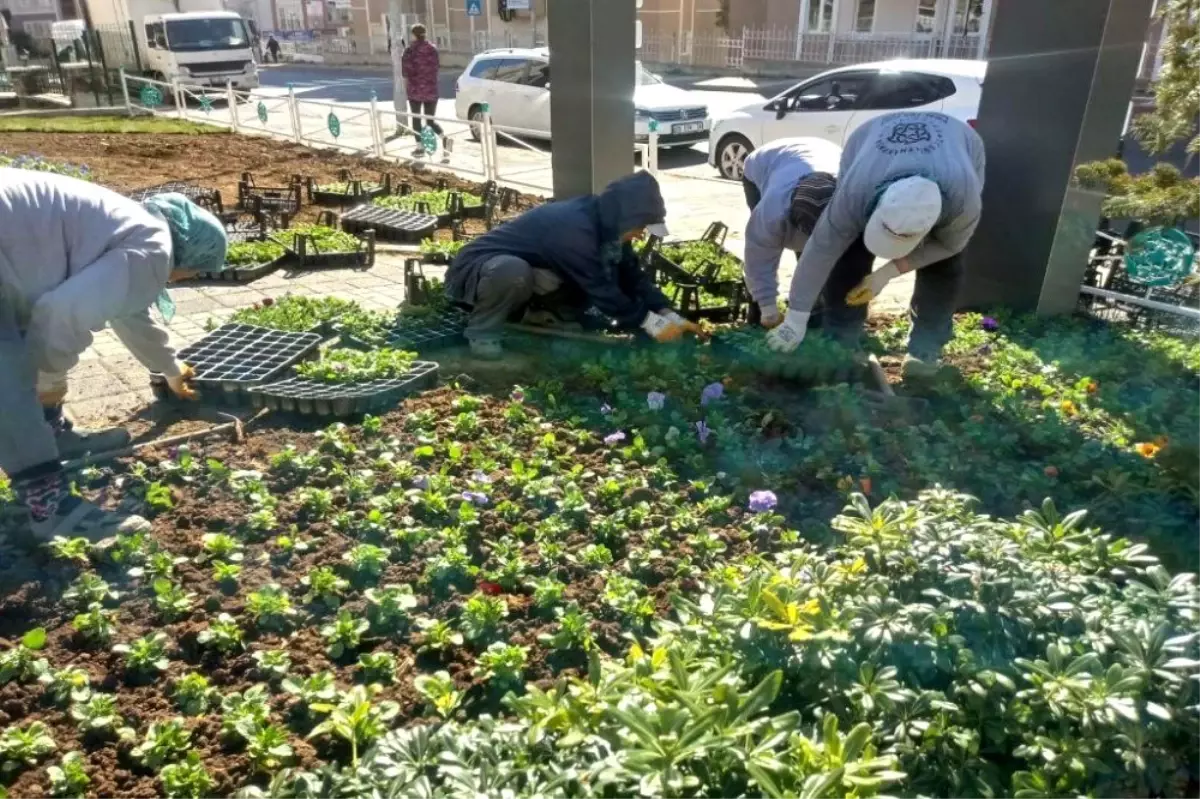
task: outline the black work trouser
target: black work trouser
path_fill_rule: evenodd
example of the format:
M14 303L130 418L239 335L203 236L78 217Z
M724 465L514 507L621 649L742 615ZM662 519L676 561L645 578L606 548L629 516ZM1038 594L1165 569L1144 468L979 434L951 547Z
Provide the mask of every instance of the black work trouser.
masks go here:
M431 117L435 115L438 101L423 101L409 100L408 104L411 115L412 125L417 141L421 142L421 133L425 124L439 136L443 136L443 130L436 120L432 119L424 120L416 115L421 114Z

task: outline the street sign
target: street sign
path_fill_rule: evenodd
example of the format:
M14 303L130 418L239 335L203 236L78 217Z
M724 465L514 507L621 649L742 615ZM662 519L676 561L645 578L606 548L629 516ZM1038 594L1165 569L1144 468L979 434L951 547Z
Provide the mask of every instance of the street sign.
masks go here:
M482 0L466 0L466 7L467 15L471 17L482 16Z
M530 0L508 0L507 5L508 10L530 10Z

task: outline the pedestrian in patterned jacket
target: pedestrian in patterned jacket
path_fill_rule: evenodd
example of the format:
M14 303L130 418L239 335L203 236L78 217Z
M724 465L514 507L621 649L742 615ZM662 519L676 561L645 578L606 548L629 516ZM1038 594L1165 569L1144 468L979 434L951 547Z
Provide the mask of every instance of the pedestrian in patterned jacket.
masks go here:
M440 66L439 54L435 45L427 40L425 26L418 23L411 27L412 40L402 56L402 74L406 83L406 92L417 144L415 155L420 158L426 154L421 134L425 124L440 137L444 131L434 119L423 120L419 115L431 117L436 114L438 99L438 77Z

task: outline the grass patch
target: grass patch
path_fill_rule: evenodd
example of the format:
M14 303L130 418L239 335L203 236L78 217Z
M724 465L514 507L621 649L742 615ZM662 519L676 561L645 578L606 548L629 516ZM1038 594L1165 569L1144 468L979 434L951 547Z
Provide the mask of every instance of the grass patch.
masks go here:
M210 125L183 120L147 116L139 117L105 116L0 116L0 132L88 133L139 133L184 134L192 135L228 133L227 129Z

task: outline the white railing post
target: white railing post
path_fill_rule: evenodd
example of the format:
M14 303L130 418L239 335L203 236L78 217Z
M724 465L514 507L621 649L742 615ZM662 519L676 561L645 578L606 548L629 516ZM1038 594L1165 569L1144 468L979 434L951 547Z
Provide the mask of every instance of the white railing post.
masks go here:
M176 108L179 118L184 120L186 117L186 105L182 91L177 80L173 80L172 85L174 93Z
M122 66L119 70L119 75L123 99L127 115L133 117L133 109L129 92L125 71Z
M231 80L227 78L226 85L226 101L231 117L231 128L234 133L240 132L240 124L238 114L237 96Z
M653 175L657 175L658 171L658 141L659 135L657 121L651 121L647 144L648 147L645 168Z
M294 87L292 83L288 83L287 87L288 91L288 101L289 113L293 130L295 142L299 144L303 139L297 98L294 91Z
M481 124L480 139L485 180L498 180L498 166L496 162L495 139L495 132L492 126L489 104L484 103L481 110Z
M375 156L381 158L383 157L383 138L379 126L377 94L373 89L370 94L370 108L369 117L372 146L372 150Z

